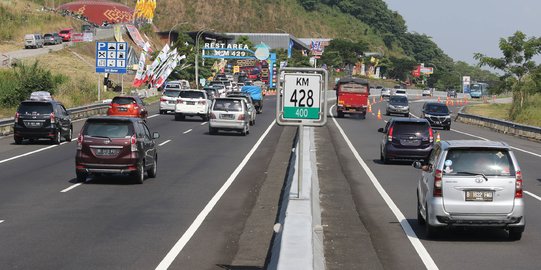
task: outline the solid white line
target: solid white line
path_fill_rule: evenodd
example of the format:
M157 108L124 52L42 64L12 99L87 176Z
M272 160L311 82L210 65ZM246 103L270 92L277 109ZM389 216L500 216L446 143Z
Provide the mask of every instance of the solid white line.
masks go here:
M541 201L541 197L538 196L530 192L526 191L523 192L540 201Z
M275 124L277 120L274 120L245 157L232 174L199 214L190 226L182 236L164 258L156 268L158 270L167 269L189 241L201 225L207 216L232 184L238 175L244 167Z
M202 126L208 123L206 122L204 122L200 124Z
M161 114L156 114L154 115L146 117L148 118L148 119L156 117L160 115Z
M182 133L185 134L186 134L192 131L192 129L190 129L188 130Z
M435 263L428 252L419 239L403 214L399 209L385 190L381 185L373 173L361 157L343 130L334 117L331 117L352 152L360 165L361 165L369 177L372 183L393 213L399 222L405 233L408 239L411 243L420 257L424 264L427 269L439 269Z
M465 132L454 129L452 129L450 130L464 135L465 135L483 140L488 141L489 141L489 139L479 136L475 135ZM536 153L531 152L526 150L509 145L510 148L515 150L523 152L537 157L541 157L541 155ZM411 115L417 118L420 118L412 114Z
M83 183L78 183L76 184L75 184L61 191L63 193L67 192L81 185Z
M23 154L6 159L0 161L0 164L5 162L20 158L26 156L43 151L49 149L59 146L57 145L53 145L39 149Z
M165 141L158 145L161 146L162 146L171 141L172 140L167 140Z

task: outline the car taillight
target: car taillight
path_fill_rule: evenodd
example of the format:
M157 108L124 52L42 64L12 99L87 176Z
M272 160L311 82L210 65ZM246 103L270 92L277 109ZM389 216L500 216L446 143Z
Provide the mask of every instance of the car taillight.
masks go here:
M433 197L442 197L442 172L441 170L437 170L435 171L434 182Z
M243 114L239 115L238 120L245 120L245 116L246 115Z
M17 112L15 116L15 120L14 118L15 122L16 123L17 123L19 119L20 114Z
M214 113L210 113L210 119L216 119L216 115Z
M84 140L84 138L83 134L79 134L78 136L77 143L77 150L81 150L82 148L82 144Z
M181 99L177 99L177 104L182 104L185 102Z
M163 102L167 101L168 100L164 98L160 98L160 101Z
M133 109L138 111L139 109L140 111L140 107L138 105L134 105L133 108Z
M393 137L393 127L390 127L388 134L388 141L392 141Z
M203 105L207 104L206 103L206 101L199 101L198 104Z
M133 135L132 135L130 140L131 146L131 150L132 152L136 152L137 150L137 139L135 134Z
M51 114L50 112L50 120L51 124L54 124L55 122L55 115L53 111Z
M429 129L429 139L430 143L434 142L434 139L433 130L430 126Z
M520 171L517 171L516 174L515 191L515 198L523 198L523 184L522 175Z

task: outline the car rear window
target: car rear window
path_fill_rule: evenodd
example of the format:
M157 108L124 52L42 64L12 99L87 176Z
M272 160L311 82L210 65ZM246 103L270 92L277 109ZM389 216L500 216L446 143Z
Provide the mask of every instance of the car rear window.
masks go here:
M205 97L204 93L203 92L193 91L181 91L180 93L180 97L182 98L199 99L204 99Z
M441 113L447 113L449 112L447 107L442 105L436 104L432 105L427 105L426 110L428 111L426 112Z
M170 89L181 89L181 85L179 84L168 84L163 88Z
M52 35L50 34L46 34L45 33L44 38L47 37L52 37Z
M49 114L53 112L53 109L52 104L48 103L40 102L25 102L21 103L18 109L18 113L21 114L25 114L29 115L34 114Z
M65 34L67 34L71 31L67 30L63 30L58 33Z
M180 91L178 90L165 90L163 94L164 95L170 97L179 97Z
M131 122L109 121L90 121L86 123L83 135L95 137L123 138L129 137L133 135L133 128Z
M240 100L230 99L219 99L215 101L214 105L213 110L220 111L242 111L242 103Z
M341 89L339 89L343 92L362 93L368 93L368 86L366 85L357 84L351 83L341 84Z
M393 126L393 134L414 134L418 136L428 137L429 135L429 124L425 122L396 122Z
M515 172L511 157L508 151L504 149L474 148L454 148L456 149L451 148L447 153L445 162L444 173L458 175L483 174L486 176L514 176Z
M134 103L136 103L135 99L130 97L115 97L114 99L113 97L112 103L118 104L121 105L126 105Z

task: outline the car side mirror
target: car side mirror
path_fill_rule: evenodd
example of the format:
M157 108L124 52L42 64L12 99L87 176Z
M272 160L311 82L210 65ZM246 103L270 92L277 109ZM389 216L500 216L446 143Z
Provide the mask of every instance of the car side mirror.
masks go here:
M153 135L153 139L158 139L160 136L161 135L157 132L154 132Z
M383 133L384 133L384 128L380 128L379 127L378 132Z
M419 161L414 161L412 164L413 167L417 169L422 169L422 163Z

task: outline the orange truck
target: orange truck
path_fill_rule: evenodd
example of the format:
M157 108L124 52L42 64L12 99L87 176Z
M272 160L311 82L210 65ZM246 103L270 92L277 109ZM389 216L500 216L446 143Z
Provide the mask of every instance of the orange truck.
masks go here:
M359 115L363 118L367 117L366 116L368 106L370 91L369 82L363 79L352 77L345 77L340 79L337 83L335 87L337 100L337 114L338 118L342 118L345 114L352 115Z

